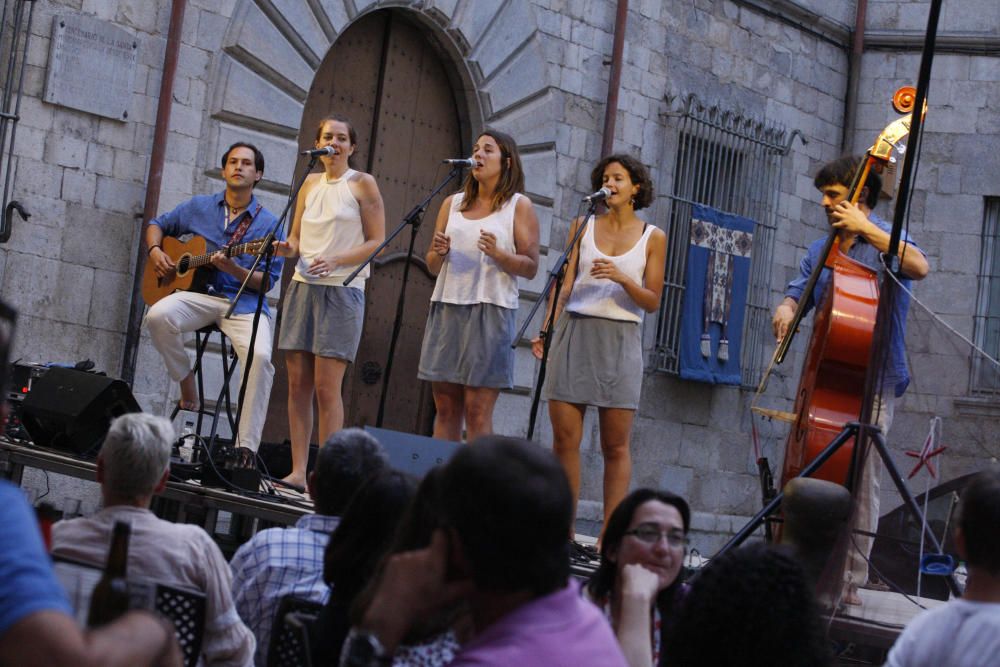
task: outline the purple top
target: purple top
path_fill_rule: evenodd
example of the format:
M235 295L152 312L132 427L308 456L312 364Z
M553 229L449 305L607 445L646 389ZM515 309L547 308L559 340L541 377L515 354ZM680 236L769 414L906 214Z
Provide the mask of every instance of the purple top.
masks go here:
M605 667L625 667L627 664L612 630L599 609L579 594L579 583L572 582L565 588L527 603L500 619L466 644L451 665L456 667L494 665L525 667L585 667L589 665Z

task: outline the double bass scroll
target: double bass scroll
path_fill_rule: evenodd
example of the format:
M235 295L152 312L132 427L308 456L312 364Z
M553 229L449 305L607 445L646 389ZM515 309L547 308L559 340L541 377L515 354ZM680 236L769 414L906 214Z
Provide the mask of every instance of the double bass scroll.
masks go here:
M876 271L847 257L840 249L837 230L832 228L821 256L826 259L814 266L787 333L775 350L775 363L781 363L787 354L795 331L805 314L809 298L822 271L828 268L832 273L829 287L818 306L796 395L795 420L788 437L781 480L782 486L797 475L839 435L847 424L860 418L863 406L865 385L878 305L878 280ZM871 169L881 171L893 158L893 153L902 149L902 143L909 132L915 90L903 87L894 95L893 104L897 111L908 114L889 124L881 133L854 174L846 198L852 203L858 203ZM835 453L813 476L847 486L853 457L854 439Z

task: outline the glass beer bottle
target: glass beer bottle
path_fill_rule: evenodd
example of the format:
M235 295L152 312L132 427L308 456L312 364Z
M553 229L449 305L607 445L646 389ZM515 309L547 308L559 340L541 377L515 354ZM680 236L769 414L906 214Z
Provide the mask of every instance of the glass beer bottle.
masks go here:
M88 627L96 627L109 623L125 613L129 606L129 599L126 575L128 549L131 530L129 523L115 522L108 559L103 574L92 592L87 621Z

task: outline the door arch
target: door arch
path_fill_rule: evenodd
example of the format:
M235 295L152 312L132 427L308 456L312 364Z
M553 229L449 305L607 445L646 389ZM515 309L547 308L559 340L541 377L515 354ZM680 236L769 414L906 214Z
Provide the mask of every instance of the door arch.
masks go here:
M298 140L300 148L312 148L317 122L331 112L348 116L357 131L359 144L352 158L352 167L373 174L379 185L386 209L386 234L391 233L409 210L447 174L441 158L460 156L472 132L464 123L456 93L461 90L440 49L427 38L429 31L400 9L386 9L367 14L340 33L316 71L303 111ZM400 431L430 435L433 419L433 406L429 384L416 379L419 351L434 281L422 259L433 233L434 219L445 196L459 188L457 181L431 202L418 229L408 281L402 326L395 352L383 426ZM389 343L411 232L405 229L377 259L366 289L366 314L360 348L344 380L345 426L375 425ZM288 437L287 374L283 352L274 354L275 376L263 440L280 441ZM287 286L295 265L287 261L282 283ZM300 159L296 172L300 175L307 163Z

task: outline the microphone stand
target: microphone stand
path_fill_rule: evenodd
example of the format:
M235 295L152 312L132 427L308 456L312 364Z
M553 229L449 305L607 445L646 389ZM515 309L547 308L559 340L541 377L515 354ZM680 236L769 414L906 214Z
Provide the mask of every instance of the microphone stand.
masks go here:
M246 277L232 300L224 318L230 319L241 295L247 287L250 279L263 259L265 263L261 287L257 290L258 296L251 329L251 334L245 359L240 359L243 369L235 419L237 433L233 435L236 441L244 406L244 403L260 319L262 312L265 294L271 286L266 284L274 254L273 244L277 231L287 220L288 213L306 179L315 166L318 156L312 155L307 167L292 191L283 211L264 238ZM214 445L215 427L213 423L213 431L210 441L210 448Z
M546 335L542 340L543 351L529 415L527 438L532 440L534 432L541 391L545 379L548 355L554 330L556 305L558 301L564 275L564 270L573 249L578 243L595 212L600 199L591 199L589 203L588 209L571 241L549 271L549 276L546 283L512 342L511 347L516 347L550 289L554 286L551 305L544 328Z
M411 232L393 326L383 379L378 411L376 419L376 427L382 427L389 381L398 338L401 328L409 273L416 237L424 212L432 199L461 172L463 165L454 165L446 179L439 183L430 194L406 214L401 222L385 240L344 280L344 286L349 285L362 269L369 265L380 252L409 224Z

